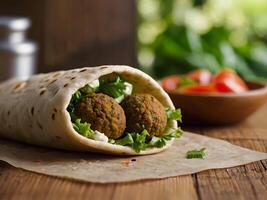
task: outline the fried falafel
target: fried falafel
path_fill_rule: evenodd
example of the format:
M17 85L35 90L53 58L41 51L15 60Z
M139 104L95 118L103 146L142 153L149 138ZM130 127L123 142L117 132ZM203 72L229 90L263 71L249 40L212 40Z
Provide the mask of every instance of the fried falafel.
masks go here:
M149 133L151 137L153 135L158 136L162 135L164 131L167 124L167 117L164 106L153 96L149 94L135 94L126 97L122 102L121 105L124 110L126 117L126 131L131 132L135 132L139 133L146 129Z
M124 111L120 105L111 97L102 93L93 93L87 95L78 102L75 107L75 114L80 118L82 122L87 122L91 124L91 128L98 131L103 133L109 138L116 139L122 136L124 132L126 125L126 119Z

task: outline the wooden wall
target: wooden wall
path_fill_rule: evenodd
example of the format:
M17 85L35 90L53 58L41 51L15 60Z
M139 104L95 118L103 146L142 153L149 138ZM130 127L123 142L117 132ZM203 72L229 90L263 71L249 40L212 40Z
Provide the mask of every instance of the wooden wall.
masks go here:
M32 19L33 24L29 34L31 38L38 42L40 48L38 69L42 72L71 68L79 66L91 66L105 64L125 64L134 66L136 64L135 47L135 41L136 9L134 0L0 0L0 15L16 15L27 16Z

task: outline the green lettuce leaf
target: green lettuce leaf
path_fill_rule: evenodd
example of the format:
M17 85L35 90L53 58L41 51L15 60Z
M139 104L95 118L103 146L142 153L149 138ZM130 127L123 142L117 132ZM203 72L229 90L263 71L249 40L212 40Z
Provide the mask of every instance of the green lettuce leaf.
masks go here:
M132 148L137 152L139 152L146 149L148 145L146 142L146 139L148 135L149 137L149 133L144 129L140 134L138 133L132 132L134 133L126 133L124 137L122 139L114 140L112 140L116 142L112 142L115 144L124 146L128 146Z
M114 142L112 143L124 146L132 146L134 142L132 135L130 133L126 133L126 134L122 139L114 140L113 140Z
M82 119L75 119L77 120L73 123L73 127L75 130L76 131L80 134L88 138L93 139L95 133L94 132L90 127L91 126L90 124L86 122L82 123L81 120Z
M168 120L176 120L180 122L182 122L182 118L181 109L172 109L168 108L166 111L167 116Z
M140 134L136 133L133 133L131 134L133 138L134 142L132 146L132 147L136 152L140 152L141 150L145 150L147 148L148 144L146 143L146 139L148 135L149 137L149 134L147 130L145 128Z
M80 134L88 138L93 139L95 134L95 132L90 128L90 124L86 122L81 122L81 119L75 115L75 107L77 103L89 93L96 92L101 92L106 94L114 98L117 102L121 102L125 96L132 94L132 85L124 80L118 76L113 80L105 80L95 81L94 83L88 84L81 88L73 94L67 109L70 114L74 129ZM180 137L182 134L182 130L179 128L175 130L170 129L168 133L159 137L154 136L150 137L150 135L147 130L144 129L141 133L134 133L136 132L128 133L126 132L122 138L117 140L109 139L108 143L132 147L137 153L147 148L154 147L160 148L166 145L167 141L171 140L171 139ZM180 108L176 110L168 109L166 111L169 120L177 120L181 122L181 117L182 117Z
M166 145L167 141L172 140L174 138L180 138L182 136L183 132L181 128L179 127L175 130L171 129L168 131L170 132L159 137L155 136L154 135L149 143L150 148L151 147L155 147L160 148Z
M100 80L100 84L98 89L97 92L101 92L106 94L112 97L119 103L123 100L125 96L130 95L132 92L132 85L124 80L119 76L118 75L115 79L111 80Z
M118 76L113 80L96 80L89 84L87 84L83 87L81 88L73 94L67 109L70 114L73 123L74 121L79 118L75 115L75 106L82 98L88 94L96 92L101 92L106 94L115 98L116 101L120 103L124 98L126 95L130 95L132 92L132 85L129 83L125 81Z
M174 138L178 138L181 137L182 133L183 133L181 129L179 128L175 130L172 129L166 134L159 137L153 136L151 140L149 141L147 141L148 136L151 136L145 128L141 133L134 133L136 132L130 133L126 133L124 137L120 139L116 140L109 140L109 143L114 144L125 146L128 146L132 148L138 153L143 150L153 147L160 148L166 145L167 141L168 141Z
M67 110L70 114L72 119L72 123L73 121L74 123L77 118L74 113L75 109L75 105L85 96L90 93L94 92L98 86L97 85L98 80L94 81L93 82L93 86L92 84L88 84L81 88L73 94L69 104L67 108Z
M73 94L69 104L67 108L67 110L69 113L71 117L71 121L74 122L75 122L76 119L78 119L76 115L75 114L75 106L79 100L84 96L82 94L79 90L77 91Z

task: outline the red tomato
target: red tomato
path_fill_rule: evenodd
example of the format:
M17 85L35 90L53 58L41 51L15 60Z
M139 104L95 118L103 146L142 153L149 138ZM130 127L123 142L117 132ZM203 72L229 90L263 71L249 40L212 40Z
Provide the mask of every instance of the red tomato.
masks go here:
M244 92L248 90L248 88L246 84L233 70L229 69L223 69L215 75L212 81L218 91L228 93L232 92L236 93L240 93Z
M165 78L161 80L161 86L162 86L164 90L169 91L177 89L177 87L180 81L180 79L178 75L173 75L171 76L165 77Z
M207 85L199 85L189 86L181 89L182 92L189 93L210 93L217 92L216 87L215 89L214 85L210 84L205 84Z
M201 70L195 70L188 73L187 76L192 79L196 81L201 84L208 84L210 81L212 77L212 75L208 70L204 69L199 69Z

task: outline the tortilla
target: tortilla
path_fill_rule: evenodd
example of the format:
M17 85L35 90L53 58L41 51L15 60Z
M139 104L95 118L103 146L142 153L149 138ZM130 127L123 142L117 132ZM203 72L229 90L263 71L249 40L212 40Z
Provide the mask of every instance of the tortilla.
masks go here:
M165 146L161 148L153 148L147 149L138 153L129 147L107 143L86 138L75 131L73 128L70 116L67 110L68 105L73 94L79 89L97 79L103 76L108 75L117 74L133 85L133 93L147 93L152 95L158 99L164 107L175 109L169 97L155 80L140 70L126 66L101 66L97 67L88 67L64 71L59 71L46 74L41 74L35 75L27 80L21 80L13 79L0 84L0 136L6 138L36 145L56 148L74 151L81 151L100 152L110 154L117 154L138 155L151 154L160 152L167 148L172 144L173 140L167 142ZM176 122L170 121L166 128L177 128Z

